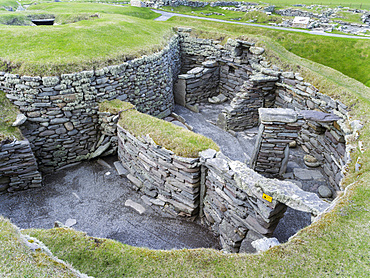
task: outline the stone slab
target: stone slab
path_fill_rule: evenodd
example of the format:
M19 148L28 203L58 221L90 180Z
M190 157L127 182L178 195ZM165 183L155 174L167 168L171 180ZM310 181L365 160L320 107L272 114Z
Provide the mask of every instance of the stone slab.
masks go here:
M143 214L145 212L145 208L141 205L135 202L130 199L128 199L127 201L126 199L125 206L130 207L136 210L139 214Z
M260 108L258 109L260 118L262 122L275 122L292 123L296 122L298 118L298 114L293 109L273 108Z

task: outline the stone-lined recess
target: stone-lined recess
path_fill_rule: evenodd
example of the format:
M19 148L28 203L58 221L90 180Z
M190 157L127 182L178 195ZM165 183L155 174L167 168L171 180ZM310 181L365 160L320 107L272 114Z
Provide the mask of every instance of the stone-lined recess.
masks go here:
M23 140L15 140L9 143L0 142L0 193L5 192L12 192L42 186L42 176L38 170L38 166L34 154L31 149L29 141L25 139Z

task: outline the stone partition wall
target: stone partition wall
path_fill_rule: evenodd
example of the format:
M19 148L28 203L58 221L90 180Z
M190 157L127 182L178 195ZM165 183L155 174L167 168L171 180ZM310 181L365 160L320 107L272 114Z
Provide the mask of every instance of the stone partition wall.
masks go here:
M299 134L298 142L302 147L305 152L315 157L319 161L325 175L327 176L330 183L335 190L340 190L340 182L344 176L342 169L344 169L346 164L346 152L345 139L342 131L337 122L342 119L338 116L317 111L300 111L305 121Z
M246 165L238 161L233 161L229 159L221 153L217 153L213 150L208 150L200 153L202 166L201 201L201 212L203 212L206 223L210 226L212 231L219 235L223 249L229 252L244 252L251 250L250 242L266 236L271 236L279 221L283 216L287 206L291 207L298 210L308 212L315 216L323 212L330 205L320 199L316 194L303 191L291 182L268 179L255 172Z
M8 97L27 117L27 121L20 127L23 134L30 142L41 170L47 172L66 166L75 164L82 160L90 158L96 150L96 143L99 139L98 104L104 100L120 99L130 102L136 106L139 111L159 117L164 117L170 114L174 108L173 85L180 70L180 59L179 38L176 34L170 41L168 46L158 53L132 60L116 66L111 66L101 69L50 77L32 77L0 72L0 89L6 92Z
M34 155L32 151L28 140L24 139L25 140L14 140L13 142L9 143L0 142L0 194L3 192L12 192L42 186L42 176L38 170L38 166Z
M199 211L200 171L199 158L188 158L176 156L173 152L159 146L149 137L137 138L117 124L118 130L117 129L118 138L118 156L123 165L129 172L127 178L135 185L135 189L141 192L143 201L151 205L156 206L164 211L173 215L190 216L196 215Z
M218 83L220 78L219 75L219 67L217 62L210 60L202 63L202 67L196 67L184 74L179 75L177 82L175 85L174 92L175 102L183 106L187 104L193 105L199 102L203 102L214 96L218 95Z
M293 141L297 140L299 131L304 123L301 116L298 113L291 109L273 108L259 108L259 116L261 122L254 151L251 158L250 165L251 168L267 177L281 177L285 173L289 156L289 144Z
M258 74L249 77L248 81L245 81L239 92L237 92L235 96L231 101L230 106L226 107L219 115L217 125L226 130L240 131L257 126L259 122L259 118L258 109L261 107L272 107L274 103L275 97L274 88L275 90L275 81L279 79L277 77Z

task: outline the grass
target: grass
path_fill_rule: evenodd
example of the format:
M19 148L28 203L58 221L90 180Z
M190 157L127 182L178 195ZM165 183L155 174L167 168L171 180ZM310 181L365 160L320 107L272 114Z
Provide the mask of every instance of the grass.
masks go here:
M251 37L267 37L273 40L291 52L299 56L335 69L350 77L355 79L370 87L370 64L367 60L370 55L370 40L352 39L329 37L285 31L259 28L257 27L227 24L187 18L173 17L168 20L174 26L186 26L194 28L198 28L198 30L211 31L216 35L220 33L236 37L242 36L246 38Z
M265 47L267 56L285 70L300 70L304 77L340 100L351 105L351 118L360 119L366 125L360 133L360 138L364 143L366 152L362 153L357 148L352 154L352 162L349 166L349 171L343 183L347 191L332 211L323 216L321 220L302 230L289 242L273 248L266 252L257 255L243 254L224 254L215 250L206 249L161 251L128 246L108 239L94 239L83 233L67 229L38 230L32 229L23 232L41 240L60 258L71 263L79 270L95 277L261 277L367 277L370 272L370 240L370 208L370 128L369 124L370 89L358 82L334 70L299 57L289 52L272 40L252 38L257 44ZM354 162L361 155L362 169L355 173ZM110 109L117 111L121 106L116 102ZM214 32L214 36L223 34Z
M39 230L27 230L23 232L41 240L50 248L54 254L66 261L73 263L74 267L87 274L96 277L219 277L366 277L370 271L369 261L370 257L369 225L370 215L368 207L370 198L369 184L370 176L369 171L357 180L356 185L332 212L327 215L320 221L303 230L293 239L288 243L275 247L264 253L256 255L239 254L227 255L215 250L205 249L160 251L128 246L112 240L92 238L81 232L65 229Z
M256 11L248 12L248 13L236 11L224 10L219 7L212 7L208 6L201 8L194 8L187 6L172 7L170 6L165 6L160 9L167 11L184 14L202 17L206 17L233 21L238 20L236 21L244 22L252 20L256 20L255 23L271 23L269 22L279 23L282 21L282 17L277 15L273 15L269 16L264 12ZM215 13L220 13L225 15L213 14ZM206 14L212 14L207 16Z
M31 75L58 75L58 74L98 68L113 64L118 64L129 59L158 51L166 44L171 34L171 28L167 25L150 21L156 14L148 9L144 9L132 7L120 7L97 4L52 3L36 5L32 11L39 13L55 14L58 19L58 14L66 15L68 10L70 15L91 14L99 13L100 18L92 20L85 20L70 24L54 26L0 26L1 37L0 44L0 70L5 70L10 72Z
M6 139L14 140L13 139L14 137L21 140L22 136L20 131L17 127L13 127L12 124L15 120L18 113L19 113L17 108L6 98L6 94L2 91L0 89L0 142Z
M68 267L56 261L45 253L41 251L32 252L29 248L27 248L21 238L21 235L19 231L11 222L0 215L0 264L1 262L0 273L0 277L73 277L77 277Z
M284 6L290 6L296 4L303 4L310 5L314 4L321 5L326 5L331 7L335 7L339 6L346 7L361 9L370 9L370 4L368 1L364 0L317 0L319 1L311 0L298 0L300 1L294 0L267 0L269 1L264 1L264 3L268 3L272 5L275 5L279 7Z
M122 111L119 122L121 126L137 137L140 137L148 135L153 139L156 144L174 152L176 155L186 157L199 157L199 152L210 148L219 151L219 147L211 139L195 133L166 121L154 117L146 114L141 113L135 110L132 104L118 100L114 100L109 102L107 101L100 103L99 111L115 113Z

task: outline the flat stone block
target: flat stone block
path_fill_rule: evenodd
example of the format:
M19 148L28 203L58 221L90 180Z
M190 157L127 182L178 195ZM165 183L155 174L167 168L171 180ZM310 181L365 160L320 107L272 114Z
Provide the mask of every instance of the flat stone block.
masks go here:
M306 180L323 180L324 178L324 177L319 170L311 170L298 168L294 168L296 169L293 169L294 175L297 179Z
M258 109L260 118L262 122L278 122L289 123L293 123L297 121L298 117L297 113L292 109L274 108L260 108Z

